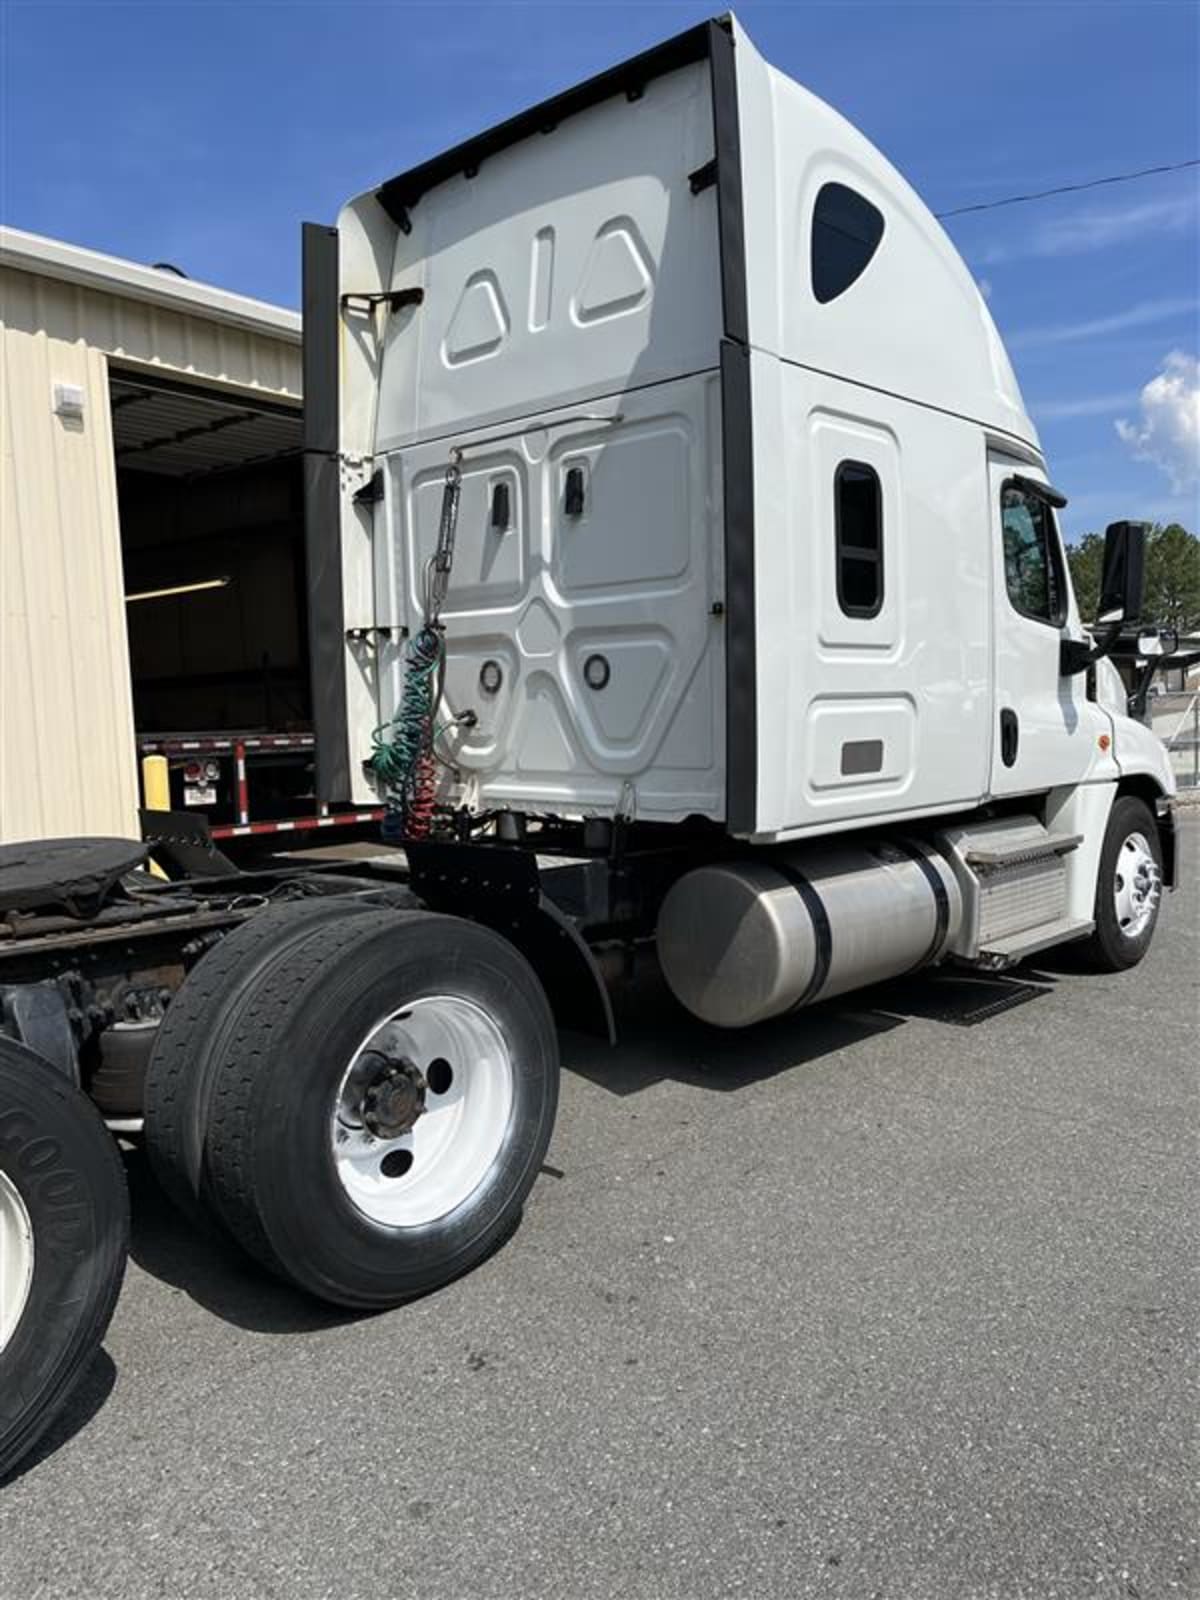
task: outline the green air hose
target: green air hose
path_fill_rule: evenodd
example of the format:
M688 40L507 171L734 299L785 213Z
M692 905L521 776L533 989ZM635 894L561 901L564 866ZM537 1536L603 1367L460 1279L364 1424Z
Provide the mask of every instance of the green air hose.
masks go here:
M373 750L369 762L384 791L386 811L383 828L385 838L425 838L431 829L436 796L437 760L434 749L435 719L442 693L445 663L445 639L439 616L447 593L452 564L461 480L459 453L455 450L446 472L437 545L424 570L423 625L408 643L401 703L394 719L375 728L372 737Z

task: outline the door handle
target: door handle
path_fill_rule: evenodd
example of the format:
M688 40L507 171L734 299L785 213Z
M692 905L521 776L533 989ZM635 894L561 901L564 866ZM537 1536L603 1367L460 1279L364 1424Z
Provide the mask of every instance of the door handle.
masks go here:
M511 525L511 517L509 485L505 482L498 482L493 486L490 513L490 526L494 532L506 532Z
M581 516L584 510L585 486L584 472L582 466L572 465L566 473L564 500L564 513L568 516Z
M1016 763L1019 743L1019 724L1017 714L1012 708L1003 708L1000 713L1000 751L1003 764L1010 768Z

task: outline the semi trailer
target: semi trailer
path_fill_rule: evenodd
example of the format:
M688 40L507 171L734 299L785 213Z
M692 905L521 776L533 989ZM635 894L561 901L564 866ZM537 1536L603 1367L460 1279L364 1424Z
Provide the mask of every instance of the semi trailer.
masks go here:
M18 845L0 857L0 1219L5 1231L2 1455L30 1437L28 1417L62 1389L110 1308L123 1224L110 1154L84 1162L52 1127L55 1101L144 1139L163 1188L187 1214L205 1214L271 1272L347 1307L389 1307L465 1272L513 1230L548 1148L558 1096L560 1026L614 1033L608 976L634 950L653 955L679 1004L715 1027L749 1027L867 985L944 964L993 973L1067 942L1107 972L1142 960L1175 872L1173 777L1161 744L1132 716L1111 652L1140 622L1142 527L1110 525L1100 615L1080 618L1064 555L1055 489L999 335L974 280L922 200L859 131L764 60L732 17L694 28L351 200L334 226L305 227L305 505L319 802L384 807L389 860L237 873L184 817L147 818L147 839ZM79 1208L65 1256L38 1238L56 1193ZM80 1294L43 1294L41 1275L66 1259Z

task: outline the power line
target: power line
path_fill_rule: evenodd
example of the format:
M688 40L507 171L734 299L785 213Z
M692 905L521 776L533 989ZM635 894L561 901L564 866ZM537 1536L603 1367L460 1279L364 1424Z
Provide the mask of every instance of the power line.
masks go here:
M1107 176L1083 182L1064 185L1032 193L1017 195L993 201L968 205L935 214L941 220L970 213L982 212L1002 207L1134 180L1154 175L1169 173L1200 166L1200 157L1180 162L1146 168L1135 171Z

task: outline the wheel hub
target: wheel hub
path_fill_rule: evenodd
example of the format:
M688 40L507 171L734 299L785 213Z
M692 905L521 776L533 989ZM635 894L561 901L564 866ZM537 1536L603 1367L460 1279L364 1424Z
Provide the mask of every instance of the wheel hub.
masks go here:
M378 1020L354 1053L343 1074L332 1105L329 1129L335 1171L350 1201L371 1220L384 1226L419 1226L445 1216L466 1200L489 1174L503 1146L513 1104L515 1073L509 1043L497 1022L472 1000L454 993L421 996Z
M1161 896L1161 872L1148 842L1141 833L1132 833L1124 840L1117 857L1113 894L1117 923L1126 938L1135 938L1141 935L1154 916Z
M405 1057L391 1058L380 1056L378 1074L368 1083L363 1096L363 1123L377 1138L393 1139L411 1131L417 1120L425 1112L426 1079L414 1062Z

